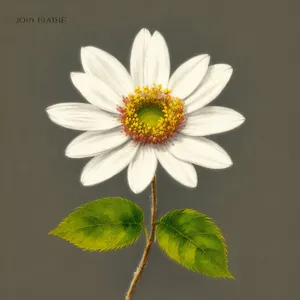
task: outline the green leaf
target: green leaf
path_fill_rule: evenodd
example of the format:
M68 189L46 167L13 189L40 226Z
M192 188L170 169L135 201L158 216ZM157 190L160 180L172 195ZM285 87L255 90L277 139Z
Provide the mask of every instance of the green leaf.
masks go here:
M219 229L208 216L191 209L179 209L168 213L162 217L157 226L156 237L158 243L161 248L169 257L190 270L201 273L205 275L217 278L234 278L228 269L227 262L227 252L224 239Z
M143 211L134 203L126 199L118 197L109 197L96 200L79 207L69 215L52 231L48 234L59 237L87 251L104 251L122 248L131 245L137 240L145 226L143 222L144 218Z

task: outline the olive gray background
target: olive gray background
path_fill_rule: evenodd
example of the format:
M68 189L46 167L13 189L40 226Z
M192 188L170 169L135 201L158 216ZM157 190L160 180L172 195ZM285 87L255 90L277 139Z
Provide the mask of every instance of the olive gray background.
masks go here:
M194 190L179 185L159 167L158 174L159 217L173 209L187 207L196 209L212 217L222 230L229 248L229 267L237 280L216 280L189 271L171 261L155 244L151 253L149 263L137 288L134 300L170 299L291 300L300 299L299 284L299 267L300 251L298 215L300 207L299 194L299 119L300 7L298 1L252 0L212 0L92 1L62 1L1 1L0 51L1 55L0 123L1 137L1 239L0 298L4 300L40 300L123 299L134 271L141 257L144 245L144 236L130 248L108 253L88 253L47 234L64 217L76 207L91 200L107 196L121 196L131 199L143 208L149 224L150 200L150 189L136 196L128 188L125 171L105 183L92 187L82 187L79 180L81 171L87 160L72 160L64 156L65 146L79 133L56 126L46 117L45 108L54 103L84 100L71 84L69 72L81 70L80 46L93 45L111 53L128 67L132 39L142 27L160 31L166 38L171 55L172 69L195 54L210 53L213 63L225 62L233 66L234 74L227 87L213 104L234 108L246 117L246 123L236 130L212 137L232 156L234 164L228 169L215 171L197 167L200 185ZM16 17L67 16L67 24L14 24Z

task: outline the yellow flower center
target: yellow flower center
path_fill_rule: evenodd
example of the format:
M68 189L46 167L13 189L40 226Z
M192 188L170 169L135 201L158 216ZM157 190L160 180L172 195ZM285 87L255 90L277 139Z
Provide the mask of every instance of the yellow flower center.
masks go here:
M142 143L147 143L158 144L164 142L175 135L178 130L182 127L184 119L184 115L183 111L184 107L184 103L178 98L172 96L170 89L162 89L162 86L153 84L153 86L136 87L133 94L129 94L128 96L123 98L124 107L119 106L118 110L120 113L120 121L122 122L125 134L131 136L136 141Z

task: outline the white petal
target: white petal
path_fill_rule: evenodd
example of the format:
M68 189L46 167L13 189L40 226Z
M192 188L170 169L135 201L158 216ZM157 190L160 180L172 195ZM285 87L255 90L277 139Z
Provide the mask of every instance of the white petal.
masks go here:
M226 168L232 165L232 162L229 156L224 149L214 142L203 137L195 137L185 136L180 134L174 142L174 144L169 148L172 154L178 158L185 161L204 167L212 169L221 169Z
M151 36L150 32L146 29L142 29L137 35L133 43L131 54L130 62L130 66L131 74L134 86L144 86L144 69L146 54L151 37Z
M56 104L49 107L46 110L50 119L55 123L59 125L70 129L86 131L89 130L106 130L120 126L120 122L117 120L116 116L110 113L103 111L96 107L90 104L82 103L59 103L61 104Z
M190 95L198 86L202 80L207 71L210 59L210 55L204 54L203 55L199 55L190 59L178 67L173 74L170 79L168 87L172 90L172 94L181 99L183 99Z
M68 146L66 150L66 156L73 158L79 158L90 157L95 156L104 151L111 150L125 143L129 138L122 133L120 128L117 129L111 130L103 132L95 131L89 131L82 134L75 138Z
M235 111L231 109L223 107L213 106L207 106L191 114L187 115L187 120L185 126L180 132L187 135L196 136L202 136L224 132L231 130L239 126L243 123L245 119L242 115Z
M155 152L158 159L163 168L165 169L167 173L177 181L185 186L193 188L197 186L197 174L195 169L193 165L191 164L178 159L171 154L166 146L161 146L156 149Z
M218 65L213 65L209 67L207 72L200 85L196 91L190 96L185 100L186 108L186 112L189 113L199 109L203 107L215 99L221 92L224 88L228 82L233 72L232 67L226 64L216 64Z
M170 74L170 61L168 48L164 38L159 32L155 31L151 38L146 56L145 65L144 81L145 85L152 86L153 83L160 84L164 87L167 87L168 82Z
M87 101L104 110L114 113L118 113L117 106L122 104L122 98L117 95L106 83L93 76L83 73L71 72L71 79L74 85L78 90L86 99Z
M83 185L88 186L94 185L102 182L109 179L117 174L127 167L135 155L138 149L138 147L134 142L130 141L129 142L111 151L105 152L97 156L90 160L83 170L81 177L81 181Z
M133 91L134 86L131 77L126 69L115 57L108 53L100 49L93 47L89 46L81 48L81 59L84 71L86 73L97 77L104 82L116 92L120 97L125 96Z
M131 162L128 168L128 181L129 185L133 192L137 194L145 190L146 188L151 182L155 174L157 166L157 159L153 148L149 146L141 146L138 151L136 155Z

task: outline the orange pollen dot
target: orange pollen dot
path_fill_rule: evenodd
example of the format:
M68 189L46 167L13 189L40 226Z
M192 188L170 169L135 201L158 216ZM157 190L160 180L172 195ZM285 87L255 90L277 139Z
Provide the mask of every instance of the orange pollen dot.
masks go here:
M127 97L123 97L123 106L118 106L117 108L120 113L120 121L122 124L124 129L124 133L129 136L135 141L139 143L145 144L149 143L154 144L160 144L165 142L171 138L183 127L185 119L184 110L184 103L178 98L172 96L170 89L163 89L161 85L152 84L152 87L147 86L141 87L136 87L133 94L129 94Z

